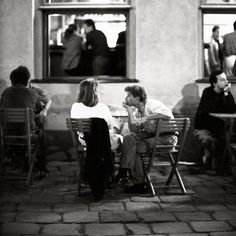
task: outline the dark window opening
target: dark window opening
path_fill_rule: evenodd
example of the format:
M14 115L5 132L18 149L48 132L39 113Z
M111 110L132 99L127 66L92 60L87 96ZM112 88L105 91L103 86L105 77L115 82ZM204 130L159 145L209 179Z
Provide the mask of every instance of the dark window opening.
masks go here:
M96 29L102 31L106 37L109 50L108 56L107 69L104 75L113 76L126 76L127 52L126 38L127 32L127 14L120 12L106 12L102 14L100 10L96 12L81 12L57 13L46 14L45 22L48 27L45 35L46 39L45 41L46 45L45 56L45 77L62 77L71 76L66 73L62 65L63 55L65 52L66 48L63 40L66 30L70 24L76 24L79 36L84 34L83 22L87 19L92 19L95 23ZM95 75L93 69L93 50L83 48L80 59L79 70L73 76L90 76Z

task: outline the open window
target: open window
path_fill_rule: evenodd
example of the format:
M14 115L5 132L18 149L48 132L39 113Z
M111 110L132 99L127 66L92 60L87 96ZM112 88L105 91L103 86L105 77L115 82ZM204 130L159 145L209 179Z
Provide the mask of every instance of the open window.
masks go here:
M208 77L213 70L212 61L211 57L212 57L211 49L210 49L213 36L213 29L215 26L219 26L218 33L218 39L219 49L222 45L223 41L223 36L228 33L234 32L233 24L236 20L236 0L203 0L201 5L202 13L202 21L203 25L202 29L203 37L202 35L203 55L203 76ZM222 53L224 52L219 52Z
M44 28L43 41L43 74L44 78L62 78L69 76L62 67L62 60L66 48L63 40L66 30L70 24L74 24L77 26L78 34L84 35L83 24L85 20L90 19L94 21L96 29L102 31L106 38L109 50L108 57L108 68L105 75L106 76L122 77L127 78L127 65L128 47L127 38L129 34L129 6L126 0L107 0L103 1L89 0L75 1L49 0L45 0L45 4L40 7L43 12L43 24ZM83 77L95 75L92 68L93 52L85 47L82 51L80 67L79 73L74 76L78 77Z

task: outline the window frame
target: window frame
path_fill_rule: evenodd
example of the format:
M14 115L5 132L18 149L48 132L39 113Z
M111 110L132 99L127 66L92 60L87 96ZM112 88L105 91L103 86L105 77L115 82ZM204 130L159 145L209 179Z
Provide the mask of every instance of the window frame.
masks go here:
M225 3L223 4L205 3L202 3L200 6L200 10L201 14L200 19L201 30L200 41L201 47L200 45L201 50L201 54L199 57L200 63L201 70L200 68L201 77L200 81L203 80L207 80L208 82L208 78L204 77L204 59L205 61L204 54L204 37L203 33L204 27L204 23L203 18L204 14L235 14L236 10L236 3L234 4L230 3L230 4ZM236 79L236 77L233 77L229 79ZM233 25L233 22L232 23Z
M126 17L127 30L126 33L127 40L126 51L126 76L110 76L112 82L125 82L129 81L132 82L136 82L137 80L133 78L130 78L134 72L130 71L136 67L130 64L130 61L133 56L131 52L130 43L127 41L130 41L130 14L131 6L127 4L114 5L114 4L99 5L99 4L91 6L90 4L84 5L79 4L73 5L63 4L57 5L49 4L45 5L38 7L42 12L42 24L43 28L42 33L42 64L43 66L42 71L43 77L42 82L47 80L48 81L58 81L62 80L65 81L66 77L53 77L49 75L49 51L48 38L49 36L48 17L51 14L70 14L77 13L75 14L82 13L100 13L104 14L109 13L117 13L124 14ZM84 79L87 76L81 77L78 76L78 80Z

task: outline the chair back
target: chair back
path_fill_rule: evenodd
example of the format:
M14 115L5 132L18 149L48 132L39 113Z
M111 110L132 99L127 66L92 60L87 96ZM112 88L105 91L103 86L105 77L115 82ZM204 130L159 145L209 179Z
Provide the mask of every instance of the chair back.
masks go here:
M67 128L70 130L72 137L72 139L74 147L78 147L78 132L89 133L90 133L91 129L91 119L87 118L80 119L72 118L67 118L66 121Z
M173 118L175 119L170 119L166 120L160 119L158 122L156 135L156 139L157 139L163 134L176 134L178 137L178 145L176 145L176 148L180 147L181 148L182 148L182 144L184 143L186 138L187 132L190 126L190 119L188 118Z
M27 107L28 108L0 108L0 126L1 144L9 144L13 141L15 145L23 143L30 142L30 137L34 129L35 122L35 118L34 111L31 109Z

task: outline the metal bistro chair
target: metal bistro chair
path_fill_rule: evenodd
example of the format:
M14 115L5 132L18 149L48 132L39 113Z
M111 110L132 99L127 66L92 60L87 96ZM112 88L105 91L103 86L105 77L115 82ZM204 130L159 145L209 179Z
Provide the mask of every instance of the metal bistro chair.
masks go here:
M78 160L78 195L80 195L81 184L82 174L82 166L84 162L86 151L86 145L81 144L79 141L78 136L78 132L89 133L90 133L91 129L91 119L87 118L88 119L79 119L67 118L66 120L67 128L70 130L72 138L73 146L74 147L77 154Z
M174 118L176 119L164 120L159 120L157 127L157 130L155 138L155 142L157 142L159 138L161 133L176 133L178 136L178 141L177 145L161 145L159 144L155 145L150 155L145 154L141 153L141 158L143 162L144 167L144 171L146 179L151 188L153 195L156 195L152 180L150 176L150 172L152 167L157 166L171 167L171 170L167 179L165 186L159 186L159 188L174 187L180 187L182 193L186 195L186 190L184 185L180 174L178 168L180 158L183 151L183 147L188 129L190 125L190 118ZM179 185L170 185L174 175L176 176ZM167 156L164 161L157 158L160 157Z
M29 185L32 179L32 173L34 165L35 159L35 154L34 149L35 151L36 140L33 127L34 127L35 118L34 111L29 108L0 108L0 126L1 148L1 164L5 173L5 159L6 155L5 150L7 146L19 146L26 147L26 153L28 161L29 170L27 176L26 185Z

